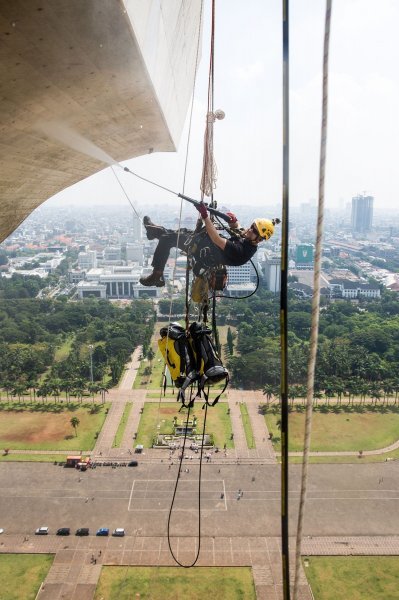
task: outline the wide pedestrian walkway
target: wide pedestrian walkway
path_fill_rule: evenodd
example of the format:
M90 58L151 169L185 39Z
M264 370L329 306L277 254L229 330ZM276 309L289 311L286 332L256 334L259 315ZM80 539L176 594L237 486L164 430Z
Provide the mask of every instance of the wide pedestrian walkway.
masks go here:
M135 535L122 538L100 538L93 536L86 538L75 538L61 539L51 535L42 538L34 537L27 539L21 535L3 536L0 548L1 553L55 553L54 562L37 596L37 600L92 600L103 565L158 566L175 566L169 550L166 537L141 537L138 529ZM252 566L258 600L282 600L281 551L281 540L275 537L204 537L201 541L201 549L198 566ZM399 536L332 536L328 537L305 537L302 543L302 555L369 556L399 556ZM173 547L180 561L187 564L195 555L198 542L196 538L179 537L173 539ZM300 575L300 600L312 600L313 597L302 569ZM291 585L293 584L295 539L290 538Z

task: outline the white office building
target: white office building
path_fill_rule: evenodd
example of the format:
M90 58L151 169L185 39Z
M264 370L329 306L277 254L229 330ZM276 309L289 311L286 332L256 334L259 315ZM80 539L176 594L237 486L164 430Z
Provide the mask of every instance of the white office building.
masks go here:
M88 298L92 297L106 299L106 286L98 283L99 282L80 281L77 285L77 289L78 295L80 299Z
M240 266L227 266L228 278L228 285L246 284L251 282L255 274L254 268L250 262Z
M79 252L78 257L78 268L82 270L88 270L97 267L97 255L96 251L92 251L88 250L87 252Z
M272 255L266 255L263 265L264 276L266 281L267 289L275 293L279 293L281 286L281 259L280 255L274 254Z
M79 283L81 281L85 280L86 273L87 272L83 270L73 269L69 271L68 272L68 279L70 283L75 284Z
M121 247L119 246L109 246L104 249L103 256L105 261L121 261Z
M77 288L78 294L80 298L88 297L92 294L102 298L117 299L129 299L138 298L143 296L152 297L156 297L160 295L161 288L151 287L144 287L138 282L142 274L142 269L137 266L116 266L105 269L95 268L86 273L86 281L82 281L78 283Z
M353 281L342 279L331 279L328 283L331 298L343 298L351 300L351 299L366 298L380 298L381 295L379 286L375 284Z

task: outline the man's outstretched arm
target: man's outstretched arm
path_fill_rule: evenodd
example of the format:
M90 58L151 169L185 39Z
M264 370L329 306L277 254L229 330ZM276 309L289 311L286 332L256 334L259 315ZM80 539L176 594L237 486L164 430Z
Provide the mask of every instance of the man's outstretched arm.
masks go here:
M199 211L205 225L206 230L209 237L214 244L222 250L224 250L227 242L225 238L220 237L218 232L213 224L213 223L209 217L208 212L204 203L200 203L196 208Z
M208 235L212 242L221 249L224 250L225 246L226 246L227 240L224 238L220 237L220 236L209 216L207 216L204 220L204 222L206 229Z

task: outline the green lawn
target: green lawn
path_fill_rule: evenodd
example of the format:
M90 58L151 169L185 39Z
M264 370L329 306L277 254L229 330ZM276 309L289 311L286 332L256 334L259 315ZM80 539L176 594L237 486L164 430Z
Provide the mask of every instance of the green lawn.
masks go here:
M145 397L152 399L157 398L157 399L161 397L163 402L164 397L165 398L175 401L177 392L175 388L174 392L171 388L167 388L165 395L162 389L157 392L148 393ZM216 385L215 388L211 388L209 395L209 399L212 400L216 398L216 396L220 394L220 388L219 390ZM220 397L220 401L225 400L226 397L224 392Z
M186 598L192 600L203 600L212 597L222 600L255 600L256 596L251 569L247 567L234 568L230 567L197 567L189 569L182 569L178 567L126 567L113 566L102 568L100 577L95 594L95 600L128 600L138 597L142 600L174 600Z
M74 334L66 338L62 345L57 348L56 347L54 358L55 362L60 362L65 359L69 356L74 338Z
M399 439L399 412L388 410L382 410L346 411L338 412L331 410L329 412L313 411L311 451L348 451L371 450L383 448L393 443ZM305 414L294 409L289 415L289 451L303 451ZM280 451L280 435L278 424L280 417L279 413L271 410L265 414L268 430L274 434L274 445L276 450Z
M130 402L126 403L124 411L117 430L113 443L113 447L119 447L122 441L125 430L128 420L133 404Z
M34 600L36 597L41 584L45 578L53 562L54 556L46 554L0 554L0 574L1 590L0 594L1 600Z
M0 453L0 462L49 462L54 463L55 461L60 462L65 462L67 454L66 452L62 454L22 454L14 453L11 451L8 455L4 455L4 453Z
M314 456L309 456L309 463L342 463L367 463L384 462L399 459L399 449L390 452L372 455L363 455L360 459L358 453L355 455L348 455ZM303 462L303 458L300 456L289 456L289 463L300 464Z
M247 445L250 450L256 448L255 440L254 439L253 432L248 412L247 405L244 403L240 403L240 409L242 420L243 426L245 433Z
M227 334L229 326L231 330L234 335L236 335L236 327L232 326L225 325L223 326L218 326L218 330L220 343L221 347L221 357L224 364L230 356L229 354L225 352L225 346L227 343Z
M12 405L1 405L0 434L0 448L31 450L90 450L95 446L96 434L100 432L110 404L70 403L44 404L40 403L32 404L20 404L16 403ZM70 422L72 417L77 417L80 422L76 429L76 434Z
M136 443L142 444L146 447L151 447L155 434L167 434L173 432L173 417L177 416L179 422L186 419L187 412L184 408L179 414L180 403L163 402L159 403L145 403L143 413L140 420ZM227 412L228 408L228 404L224 402L219 402L216 406L208 409L206 429L206 433L213 434L215 445L221 447L226 443L227 448L233 448L235 443L231 439L232 428L230 418ZM190 417L197 415L197 434L202 434L204 415L203 404L201 401L196 403L194 409L191 409ZM158 424L161 426L158 430Z
M305 566L308 561L309 566L305 568L305 572L312 589L315 600L335 600L339 599L364 600L397 600L399 588L399 557L376 556L346 557L319 557L310 557L305 560Z
M142 360L135 380L133 385L133 389L160 389L162 382L162 377L164 366L164 360L159 350L157 348L155 356L152 362L152 368L151 375L144 375L145 369L150 366L150 362L147 360ZM155 351L155 346L153 343L153 348Z

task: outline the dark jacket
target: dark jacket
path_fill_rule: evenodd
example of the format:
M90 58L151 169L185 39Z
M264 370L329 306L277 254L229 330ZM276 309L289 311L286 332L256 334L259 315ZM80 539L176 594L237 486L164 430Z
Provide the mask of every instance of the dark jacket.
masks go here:
M194 258L205 266L215 266L221 264L228 266L241 266L250 260L256 252L257 247L248 240L240 238L232 238L227 241L224 250L215 245L210 239L206 233L197 242L194 252Z

